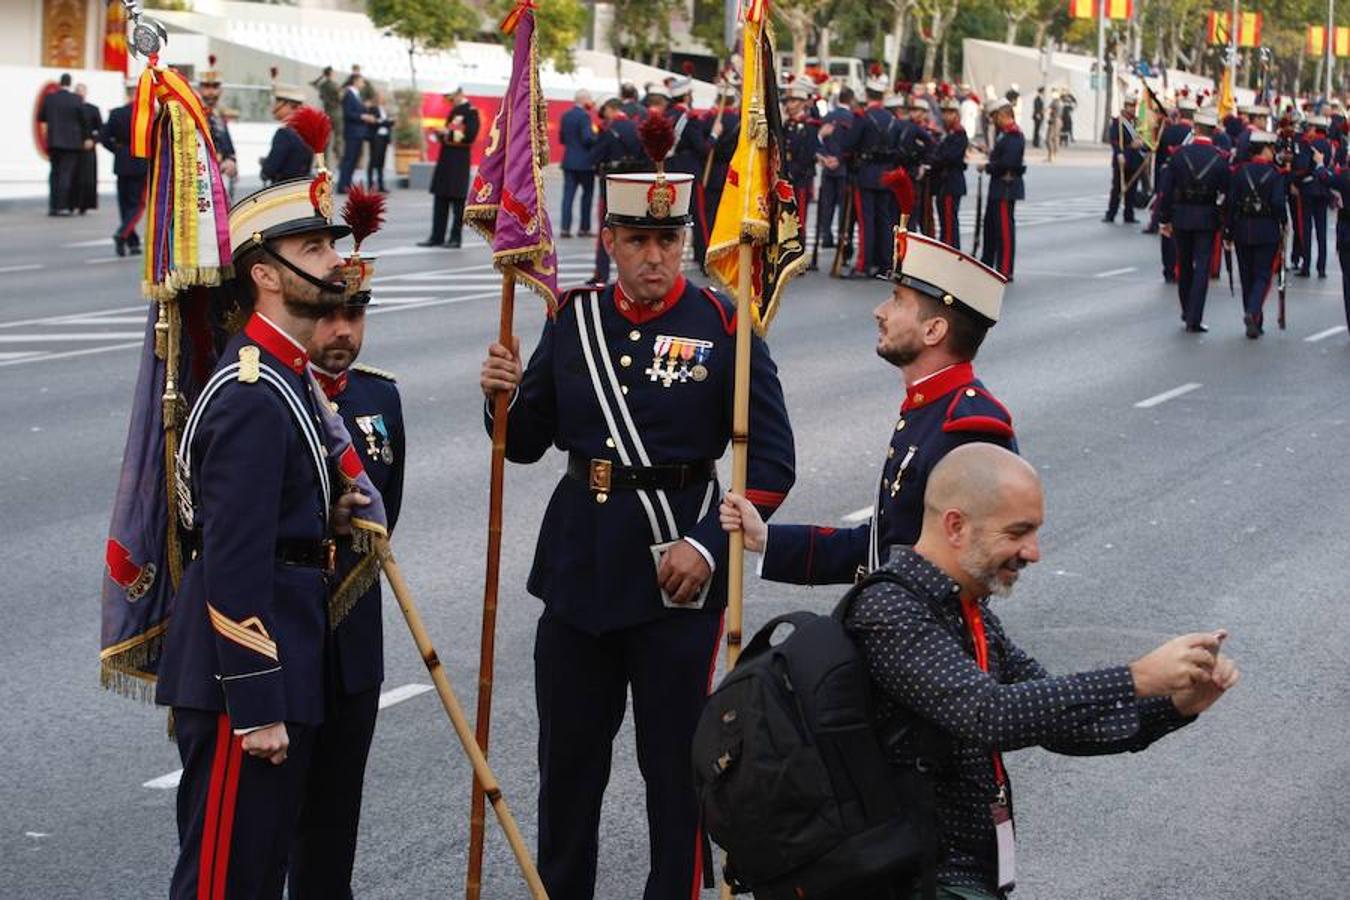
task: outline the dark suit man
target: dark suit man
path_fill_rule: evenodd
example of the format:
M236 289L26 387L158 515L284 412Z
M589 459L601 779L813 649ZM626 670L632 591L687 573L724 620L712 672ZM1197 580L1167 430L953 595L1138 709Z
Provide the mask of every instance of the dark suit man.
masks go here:
M124 256L128 251L134 255L141 252L140 239L135 230L142 211L142 203L148 164L146 160L134 157L131 152L132 97L135 87L128 85L128 103L110 111L106 125L101 134L101 142L114 156L114 173L117 183L117 197L120 221L119 226L113 237L117 255Z
M368 130L368 126L374 119L367 109L361 93L365 82L362 76L353 74L342 92L343 148L336 191L340 194L346 193L350 187L352 180Z
M472 148L480 129L480 118L476 109L468 102L462 89L457 89L447 95L453 107L447 116L444 130L440 132L441 149L433 173L430 190L434 197L432 233L426 241L419 242L419 246L438 246L445 240L445 247L456 248L461 247L464 206L469 190ZM447 241L446 230L452 209L453 216Z
M99 142L103 124L101 112L97 106L86 101L87 89L84 84L77 84L75 92L82 102L82 111L83 137L76 178L75 205L80 215L84 215L88 209L98 209L98 172L96 148Z
M65 73L60 76L59 89L44 97L37 114L37 120L45 129L46 148L50 164L49 183L49 216L64 215L75 206L76 181L80 156L85 148L85 133L83 100L70 90L71 76Z
M380 580L378 567L364 562L365 556L355 552L350 538L337 539L337 566L329 594L328 611L332 639L328 669L331 681L324 724L318 730L289 862L288 887L290 900L350 900L365 769L376 723L380 686L384 677ZM366 471L382 497L391 534L399 515L403 486L405 443L401 401L393 375L355 362L362 347L374 260L362 259L365 284L343 306L319 320L307 345L317 381L345 424Z
M558 137L564 148L562 167L564 179L560 238L571 237L573 206L579 188L581 193L580 236L590 236L595 178L595 171L591 152L596 142L596 130L590 112L592 102L589 92L581 90L576 93L574 107L562 115Z

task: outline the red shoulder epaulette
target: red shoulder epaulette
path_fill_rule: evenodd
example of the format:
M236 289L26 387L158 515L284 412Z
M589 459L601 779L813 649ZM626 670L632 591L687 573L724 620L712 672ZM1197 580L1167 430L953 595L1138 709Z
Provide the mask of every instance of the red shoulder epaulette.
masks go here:
M985 433L1007 438L1014 437L1011 415L1007 408L984 388L973 383L957 390L948 406L942 428L943 432Z

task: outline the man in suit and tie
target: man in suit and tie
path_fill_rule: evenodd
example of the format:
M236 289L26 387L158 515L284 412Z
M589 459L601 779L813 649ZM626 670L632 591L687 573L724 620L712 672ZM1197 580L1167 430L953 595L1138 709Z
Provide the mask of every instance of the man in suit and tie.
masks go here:
M141 254L140 239L135 230L142 211L142 201L148 165L145 159L136 158L131 152L132 101L135 90L135 82L127 82L127 103L110 111L106 125L101 134L101 141L104 147L114 155L114 172L117 184L117 198L120 220L118 228L113 237L117 256Z
M561 237L570 238L574 200L579 187L581 192L580 237L591 236L591 220L595 179L595 170L591 152L597 140L597 131L591 116L592 100L589 92L583 89L576 92L574 107L562 115L559 136L564 148L562 167L564 179Z
M361 96L361 92L365 82L363 76L354 73L349 79L342 93L343 133L343 148L336 193L345 195L350 187L370 123L374 121L374 116L369 113Z
M85 150L84 101L71 90L71 75L64 72L59 78L59 89L44 97L38 111L37 120L43 129L50 166L49 185L49 216L66 215L75 205L76 181L81 153Z

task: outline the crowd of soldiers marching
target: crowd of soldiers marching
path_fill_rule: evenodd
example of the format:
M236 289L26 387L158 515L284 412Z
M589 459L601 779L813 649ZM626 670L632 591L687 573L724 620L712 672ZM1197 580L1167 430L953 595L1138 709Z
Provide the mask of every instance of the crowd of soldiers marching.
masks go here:
M786 178L793 190L814 267L824 262L834 276L869 278L892 269L892 228L904 218L909 228L960 248L958 216L967 189L966 168L973 164L988 181L974 253L1011 281L1015 247L1015 203L1024 197L1023 158L1026 141L1015 121L1012 101L1001 98L980 103L970 91L941 84L934 92L902 82L893 84L874 69L861 97L845 86L827 102L818 91L822 85L809 76L790 79L781 88ZM693 80L685 75L647 86L644 98L632 84L601 105L595 122L590 97L583 91L561 122L564 186L560 237L571 238L574 200L581 195L579 236L590 236L591 196L596 174L600 175L599 217L604 218L604 174L650 168L638 140L637 125L648 115L665 115L673 120L677 140L664 168L694 176L695 200L692 249L695 261L701 268L740 128L740 86L732 79L720 80L716 108L701 113L691 107ZM598 243L593 283L604 284L609 278L609 261ZM993 138L968 136L967 127L977 127L982 111ZM813 231L807 225L812 201L819 203Z
M1221 119L1218 110L1182 92L1160 127L1152 157L1154 187L1151 219L1144 231L1159 234L1163 280L1177 285L1182 319L1189 333L1209 331L1203 320L1209 283L1226 268L1230 291L1240 291L1245 336L1256 341L1264 332L1266 300L1274 287L1279 300L1278 325L1284 326L1285 275L1291 270L1298 277L1326 277L1328 211L1337 208L1335 243L1341 265L1347 322L1350 318L1350 216L1343 207L1350 185L1350 174L1345 171L1349 125L1343 108L1336 100L1300 110L1291 104L1277 114L1265 105L1243 105ZM1136 126L1139 95L1129 94L1108 132L1112 151L1112 184L1104 221L1111 223L1122 206L1125 222L1133 222L1139 192L1135 187L1147 164L1146 142ZM1234 257L1240 285L1233 285Z

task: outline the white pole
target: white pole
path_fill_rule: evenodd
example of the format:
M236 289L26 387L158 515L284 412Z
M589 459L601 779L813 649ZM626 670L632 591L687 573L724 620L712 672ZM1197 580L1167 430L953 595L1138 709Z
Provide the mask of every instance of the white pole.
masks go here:
M1105 26L1107 10L1107 0L1098 0L1098 18L1097 51L1096 63L1098 80L1094 106L1094 131L1095 139L1100 139L1105 127L1105 119L1104 98L1106 74L1105 69Z
M1332 93L1334 57L1333 52L1333 44L1335 31L1334 24L1334 0L1328 0L1328 12L1326 34L1325 59L1325 100L1330 101Z

